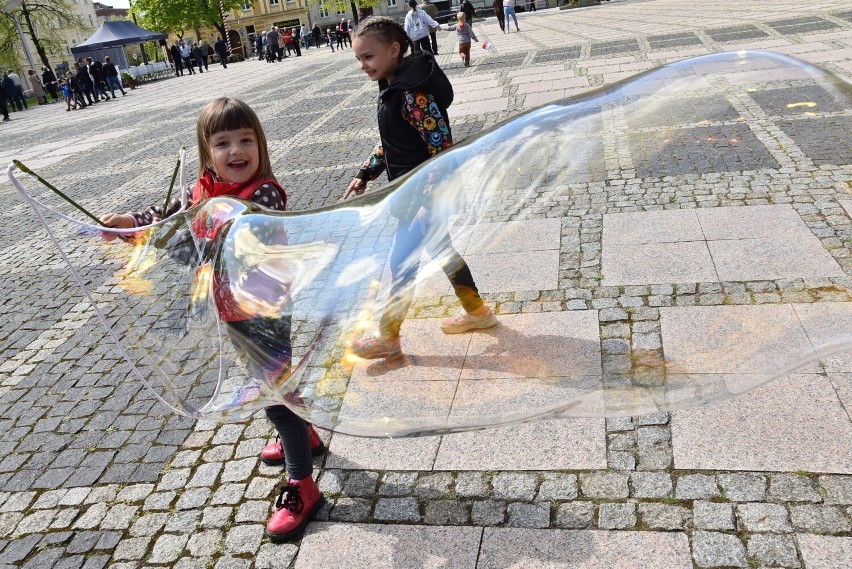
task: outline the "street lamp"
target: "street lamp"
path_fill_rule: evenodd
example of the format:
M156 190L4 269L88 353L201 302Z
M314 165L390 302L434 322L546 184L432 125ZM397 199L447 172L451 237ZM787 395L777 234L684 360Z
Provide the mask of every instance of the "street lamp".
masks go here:
M35 64L26 41L19 21L16 15L11 13L20 6L22 0L9 0L6 4L2 11L11 16L14 22L21 41L23 48L31 69L35 70Z

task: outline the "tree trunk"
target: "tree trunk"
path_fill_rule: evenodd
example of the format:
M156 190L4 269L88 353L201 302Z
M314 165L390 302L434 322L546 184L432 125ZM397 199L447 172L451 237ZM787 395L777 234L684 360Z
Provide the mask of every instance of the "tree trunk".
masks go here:
M26 5L22 3L21 10L21 14L23 17L25 22L33 44L43 65L47 67L50 67L48 56L38 39Z
M350 0L351 7L353 15L354 24L356 25L360 22L359 21L358 9L354 0Z

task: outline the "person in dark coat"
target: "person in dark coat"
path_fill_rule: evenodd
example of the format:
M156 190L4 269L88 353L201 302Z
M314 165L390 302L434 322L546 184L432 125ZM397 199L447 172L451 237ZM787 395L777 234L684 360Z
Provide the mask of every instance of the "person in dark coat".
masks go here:
M9 77L8 72L4 72L2 82L2 90L13 111L17 108L18 111L22 111L23 107L17 101L17 88L13 80Z
M311 33L313 37L315 46L319 49L322 33L322 32L318 24L315 23L314 27L312 28Z
M107 95L106 88L107 90L106 80L103 71L103 67L101 62L89 57L86 59L95 95L98 100L108 100L111 98Z
M219 57L223 68L227 69L228 49L227 44L220 36L214 46L214 49Z
M7 97L5 88L0 88L0 113L3 117L3 121L9 121L10 119L7 104Z
M115 89L118 88L124 97L126 94L119 80L117 68L111 60L110 56L106 56L103 66L103 72L109 86L113 98L115 98Z
M18 111L20 111L28 108L23 91L23 84L19 75L14 72L14 70L10 70L3 76L10 81L13 87L11 91L5 87L6 83L4 81L4 88L6 88L7 94L16 107Z
M504 13L503 0L494 0L493 4L493 8L498 20L501 31L505 32L505 17Z
M88 98L88 104L91 105L96 103L99 101L93 99L93 85L83 58L80 58L79 62L75 64L76 73L75 76L78 86L78 91L81 95L80 99L83 100L83 94L87 100Z
M262 60L263 54L263 35L260 33L258 33L255 38L255 49L258 61Z
M191 54L192 58L195 62L198 68L199 73L203 73L203 66L204 64L202 52L197 43L193 43L191 49Z
M468 24L472 26L475 15L475 10L473 6L469 0L464 0L464 1L461 7L461 12L465 13L466 19Z
M53 71L48 66L42 66L42 83L52 97L53 102L57 102L59 100L59 96L57 86L57 79Z
M199 50L201 54L201 57L203 61L205 71L209 71L209 66L210 46L206 42L202 40L199 45Z
M175 71L176 76L183 76L183 63L181 55L180 50L177 44L175 42L169 49L172 59L174 65Z

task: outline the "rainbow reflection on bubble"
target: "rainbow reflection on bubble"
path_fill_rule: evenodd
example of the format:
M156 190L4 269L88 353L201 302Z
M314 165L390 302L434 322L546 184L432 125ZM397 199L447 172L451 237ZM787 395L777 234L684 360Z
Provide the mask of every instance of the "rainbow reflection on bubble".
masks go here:
M142 230L107 232L126 238L107 242L92 234L99 230L27 190L9 173L48 231L132 372L175 412L194 417L240 420L268 405L284 404L319 427L360 436L406 436L439 434L544 418L635 415L702 405L740 394L852 345L852 304L843 285L844 269L787 201L749 204L739 194L750 179L767 187L767 195L784 196L786 176L845 178L821 192L821 200L843 200L851 175L849 146L837 137L821 138L817 157L784 154L784 144L803 131L817 131L851 108L850 84L800 60L764 52L735 52L685 60L580 96L534 109L454 146L392 185L352 201L305 212L274 213L235 199L216 198ZM431 218L423 239L434 258L418 253L404 263L419 266L413 305L402 328L403 358L368 361L352 356L348 345L373 330L388 301L390 253L396 229L413 204L425 204ZM470 266L483 297L501 319L496 328L454 335L440 333L440 321L459 309L443 271L442 237L447 234ZM784 249L760 249L763 242L781 243L816 243L814 254L784 265ZM781 282L803 282L784 303L767 304L752 282L776 291ZM213 240L203 239L196 230L212 219L220 229ZM809 293L805 279L815 279L838 294ZM267 243L256 228L275 225L280 239ZM192 244L189 258L176 258L177 244ZM290 333L293 359L279 340ZM785 89L803 91L798 98L782 100ZM658 265L655 273L643 273L642 262Z

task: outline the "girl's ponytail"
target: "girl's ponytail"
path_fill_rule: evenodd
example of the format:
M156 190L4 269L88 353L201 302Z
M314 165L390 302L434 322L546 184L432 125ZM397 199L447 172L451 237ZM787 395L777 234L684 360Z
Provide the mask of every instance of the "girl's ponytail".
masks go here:
M403 26L397 21L391 18L384 16L370 16L360 22L353 32L353 38L369 34L377 36L384 42L388 44L397 43L400 45L400 59L404 58L409 50L412 54L414 50L413 44L410 39Z

